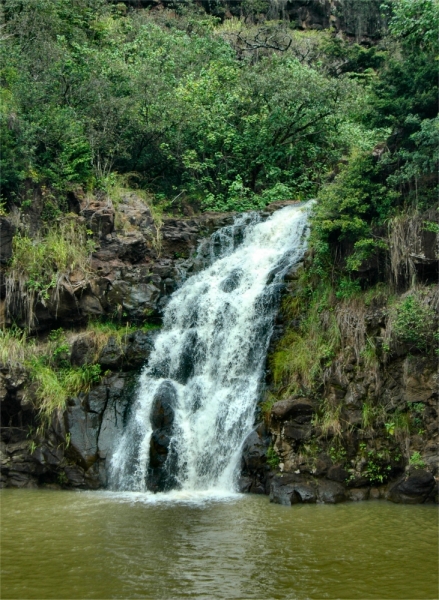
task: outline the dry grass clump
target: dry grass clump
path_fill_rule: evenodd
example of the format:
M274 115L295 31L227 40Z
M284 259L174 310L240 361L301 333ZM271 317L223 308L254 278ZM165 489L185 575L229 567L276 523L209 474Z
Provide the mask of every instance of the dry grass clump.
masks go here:
M393 285L397 289L403 287L409 288L416 283L416 270L412 255L420 253L422 222L418 215L403 214L390 219L388 225L388 237L390 260L390 274Z
M361 352L364 348L366 339L366 328L365 317L366 309L364 299L360 297L356 297L351 299L340 302L335 309L335 314L337 323L344 346L350 345L354 350L357 361L359 361Z
M4 366L10 368L16 368L33 358L37 357L43 352L42 347L37 345L35 339L30 338L25 331L15 328L8 330L0 329L0 363Z
M322 404L319 411L315 416L313 420L313 425L319 427L321 434L325 437L332 436L336 438L341 438L343 433L343 425L341 419L342 403L336 403L328 399L325 399Z

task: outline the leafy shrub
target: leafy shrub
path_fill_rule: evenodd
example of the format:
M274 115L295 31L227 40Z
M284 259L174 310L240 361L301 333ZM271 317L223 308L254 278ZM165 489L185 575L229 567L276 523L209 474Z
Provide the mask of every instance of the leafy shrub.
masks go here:
M392 330L395 337L399 342L406 344L412 349L423 351L430 349L434 344L434 338L436 317L434 310L424 303L418 295L414 293L409 295L402 300L394 307L392 317Z
M101 379L101 368L99 364L89 365L85 365L76 368L72 367L64 367L59 369L55 365L48 363L45 356L38 358L34 358L27 363L30 371L31 380L37 383L36 396L36 406L43 424L49 423L55 410L65 410L68 397L77 395L81 392L88 392L93 385L98 383Z
M364 472L368 478L371 483L385 483L389 477L392 469L391 465L388 462L384 453L371 450L367 454L367 461L366 468Z

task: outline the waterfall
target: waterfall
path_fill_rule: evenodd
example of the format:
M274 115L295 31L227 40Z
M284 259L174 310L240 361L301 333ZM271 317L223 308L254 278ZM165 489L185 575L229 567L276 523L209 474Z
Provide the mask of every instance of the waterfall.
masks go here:
M238 474L243 443L253 427L255 408L260 394L267 350L272 331L284 274L304 256L307 236L307 206L288 206L277 211L264 222L257 213L236 217L234 224L217 231L210 240L210 265L188 279L172 296L165 310L163 324L148 363L141 374L136 400L122 437L112 458L110 480L112 489L140 491L167 491L173 489L188 491L222 490L233 491Z

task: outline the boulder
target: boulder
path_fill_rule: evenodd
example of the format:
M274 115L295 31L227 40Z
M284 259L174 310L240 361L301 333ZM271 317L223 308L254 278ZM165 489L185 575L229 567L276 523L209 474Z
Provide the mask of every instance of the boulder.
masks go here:
M82 488L86 487L85 482L85 470L78 465L69 465L65 467L63 471L65 475L66 481L70 486Z
M262 423L257 429L251 432L244 442L242 454L243 460L243 469L249 473L255 473L263 471L266 465L266 455L270 442L270 440Z
M346 491L344 487L339 483L332 481L323 480L319 480L317 490L318 498L319 502L333 504L342 502L347 499L346 495Z
M80 211L81 215L86 218L87 225L92 232L99 237L104 237L112 232L114 228L114 209L110 200L108 199L103 200L84 198L81 202Z
M99 355L98 362L100 365L106 368L116 369L116 368L120 367L123 361L124 353L122 344L112 335L108 340L106 344L102 349Z
M327 478L330 480L342 483L345 483L347 479L349 476L348 472L340 465L334 465L329 468L327 475Z
M299 503L316 503L317 497L314 484L302 475L290 474L277 474L272 479L270 487L270 502L288 506Z
M353 488L349 490L348 495L348 499L352 501L363 501L368 499L369 497L369 488Z
M124 352L124 358L122 367L125 369L131 369L143 366L148 359L150 354L154 347L155 339L158 333L158 330L146 331L138 330L131 334L127 337Z
M298 426L293 423L286 423L283 430L284 437L292 440L301 441L309 439L311 435L311 432L309 428L303 427Z
M401 479L394 485L390 489L387 496L389 500L395 503L414 504L424 503L430 497L434 490L435 486L435 480L432 474L428 471L421 469L414 469Z
M151 423L153 430L150 442L150 458L148 478L148 487L155 491L166 491L176 486L175 472L177 457L175 451L171 446L172 435L177 397L176 391L170 381L164 381L160 386L155 394L151 412Z
M86 412L80 404L69 408L66 412L66 428L70 435L70 442L68 450L69 454L74 456L77 462L86 469L92 465L97 459L97 449L98 451L97 441L100 424L100 420L98 414Z
M314 405L309 399L303 398L290 398L290 399L279 401L274 404L271 410L271 418L278 420L295 419L299 417L304 417L308 420L311 420L314 409Z
M94 357L96 350L96 344L94 338L88 334L80 334L73 340L71 348L70 361L74 366L80 366L94 362Z
M103 413L106 407L109 395L109 390L108 386L104 383L99 385L91 390L88 394L86 400L87 411L90 412L96 413L100 415Z

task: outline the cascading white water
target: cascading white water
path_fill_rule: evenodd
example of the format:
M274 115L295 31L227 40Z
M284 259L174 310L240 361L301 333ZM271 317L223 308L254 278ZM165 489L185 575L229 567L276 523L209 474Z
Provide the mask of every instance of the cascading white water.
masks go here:
M263 223L258 215L240 215L232 226L219 230L211 239L211 266L188 279L172 296L165 310L163 327L157 338L147 366L141 375L137 399L124 433L112 458L110 479L113 489L138 491L179 489L189 491L216 490L233 491L238 473L242 446L253 425L255 408L259 395L266 355L278 302L280 284L286 271L302 258L306 247L308 207L288 206L276 212Z

